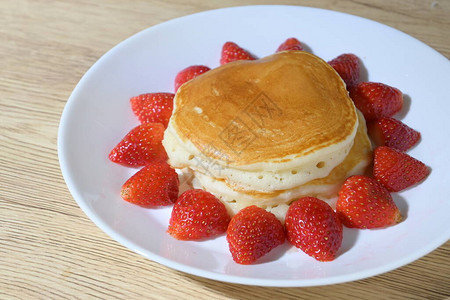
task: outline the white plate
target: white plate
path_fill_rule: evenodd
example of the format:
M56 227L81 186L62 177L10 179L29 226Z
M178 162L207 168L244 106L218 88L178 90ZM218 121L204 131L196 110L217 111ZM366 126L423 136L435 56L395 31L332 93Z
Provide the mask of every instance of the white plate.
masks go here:
M58 150L62 172L71 193L79 205L92 221L114 239L143 256L172 268L207 278L229 282L266 286L309 286L331 284L355 280L383 273L411 262L430 252L448 240L450 236L450 184L448 149L450 136L448 130L450 63L445 57L416 39L389 27L363 18L327 10L290 6L249 6L215 10L192 15L169 21L140 32L116 46L95 63L78 84L69 99L62 116L59 131ZM395 226L381 230L357 230L345 229L343 245L335 262L318 262L286 244L276 249L255 265L243 266L233 262L224 236L201 242L179 242L166 233L171 208L146 209L126 203L118 195L122 184L136 171L110 162L107 157L108 153L123 136L138 123L129 106L129 98L141 93L173 91L173 80L178 71L189 65L205 64L215 68L218 64L221 47L225 41L234 41L260 57L272 54L283 40L293 36L298 38L314 53L327 61L342 53L352 52L359 56L368 71L364 79L386 83L402 90L406 96L406 106L401 116L403 121L422 133L422 140L409 154L425 162L433 171L423 184L395 195L395 199L407 220Z

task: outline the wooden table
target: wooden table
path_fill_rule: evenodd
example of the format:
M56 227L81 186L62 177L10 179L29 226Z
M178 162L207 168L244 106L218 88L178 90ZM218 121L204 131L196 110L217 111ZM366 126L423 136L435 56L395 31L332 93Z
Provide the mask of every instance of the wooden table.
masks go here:
M62 178L57 157L57 131L61 113L71 92L80 78L98 58L116 44L138 31L173 18L201 11L228 6L270 3L266 1L187 1L176 0L162 1L125 1L103 0L94 1L2 0L0 4L0 129L0 299L62 298L187 299L330 299L443 299L450 296L449 242L426 256L406 266L379 276L354 282L329 286L304 288L266 288L224 283L197 277L173 270L139 256L114 241L93 224L75 203ZM450 1L417 0L413 1L389 0L322 0L318 1L282 1L283 3L318 7L350 13L378 21L403 31L433 47L445 56L450 58Z

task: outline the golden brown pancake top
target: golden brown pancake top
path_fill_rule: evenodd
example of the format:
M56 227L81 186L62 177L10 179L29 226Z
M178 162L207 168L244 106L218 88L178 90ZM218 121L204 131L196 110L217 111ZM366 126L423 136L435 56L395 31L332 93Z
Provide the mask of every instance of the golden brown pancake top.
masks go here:
M213 159L227 161L232 165L246 165L261 162L273 161L278 162L288 161L315 151L344 141L353 134L357 120L355 109L342 80L332 67L315 55L302 51L285 51L254 61L236 61L216 68L184 84L178 91L175 98L175 110L172 117L173 126L182 140L191 141L193 145Z

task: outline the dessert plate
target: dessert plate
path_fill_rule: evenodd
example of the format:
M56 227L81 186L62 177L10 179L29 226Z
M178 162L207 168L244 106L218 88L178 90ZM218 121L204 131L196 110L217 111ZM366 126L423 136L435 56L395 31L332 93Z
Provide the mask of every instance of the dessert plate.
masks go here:
M448 59L421 42L393 28L359 17L327 10L292 6L245 6L208 11L172 20L149 28L127 39L112 49L97 61L82 78L71 95L62 115L58 136L58 151L62 173L69 189L78 204L94 223L114 239L130 249L152 260L172 268L203 277L228 282L265 286L308 286L332 284L361 279L395 269L422 257L448 240L450 236L450 202L447 197L450 193L450 162L447 151L450 146L448 125L450 68ZM234 263L229 253L225 236L201 242L177 241L166 233L171 208L146 209L124 202L119 195L121 186L136 170L111 163L107 157L108 153L129 130L138 124L130 109L128 98L146 92L173 92L173 80L178 71L190 65L203 64L213 67L218 66L221 47L226 41L233 41L260 57L271 54L287 37L296 37L304 43L306 49L328 61L340 54L351 52L359 56L364 64L363 79L382 82L399 88L405 95L405 108L399 116L404 122L422 133L422 140L409 154L426 163L433 171L421 185L393 195L405 218L402 223L389 228L378 230L345 229L343 245L336 260L329 262L318 262L287 244L274 250L254 265L245 266Z

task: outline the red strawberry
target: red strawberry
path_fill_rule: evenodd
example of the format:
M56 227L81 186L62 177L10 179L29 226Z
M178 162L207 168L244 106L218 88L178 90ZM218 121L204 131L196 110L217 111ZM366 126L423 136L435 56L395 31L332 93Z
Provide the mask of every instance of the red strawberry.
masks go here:
M285 235L283 226L277 218L271 213L254 205L245 208L241 210L232 218L227 230L227 239L232 256L234 261L240 264L251 264L259 258L263 256L279 245L283 244L285 240Z
M360 68L359 59L356 55L352 54L343 54L339 56L328 62L336 71L339 74L346 84L347 88L351 87L357 84L359 80L360 72Z
M206 66L202 65L193 65L182 70L178 73L175 79L175 93L181 85L190 80L210 70L210 68Z
M121 190L121 195L123 199L134 204L146 207L164 206L169 205L175 202L177 198L179 189L179 181L178 176L174 170L165 162L157 162L148 165L143 168L126 181Z
M424 179L430 172L430 171L426 165L420 161L406 154L385 146L380 146L375 149L374 154L374 165L373 172L376 179L385 186L388 190L396 192L400 191L417 183Z
M197 189L185 191L178 199L174 205L169 223L168 232L174 237L180 240L197 240L221 234L226 232L230 217L224 204L212 194L203 190Z
M286 215L285 225L287 234L288 241L307 254L319 261L330 261L334 259L342 243L343 235L343 227L336 214L330 206L325 202L313 197L303 197L291 204Z
M251 54L247 51L236 44L232 42L227 42L223 45L222 52L220 62L221 65L234 61L239 60L255 60L256 58Z
M364 229L379 228L396 224L401 221L402 217L388 190L374 179L363 175L356 175L348 178L344 183L339 192L339 196L336 205L336 211L343 224L348 227L352 227Z
M403 152L409 149L413 146L419 141L420 137L420 133L398 120L392 118L388 118L384 117L386 118L381 118L369 124L368 129L370 136L374 142L378 146L386 146L391 147Z
M301 43L298 39L294 38L289 38L281 44L278 48L276 52L286 51L287 50L303 50L302 44Z
M163 146L162 147L162 142L164 134L164 126L160 123L145 123L134 128L116 145L109 155L109 159L113 162L132 167L144 166L155 161L162 160L167 160L167 155Z
M393 87L381 83L371 82L362 82L349 89L350 96L354 102L355 106L362 112L366 120L369 121L384 117L390 117L392 116L401 110L403 103L403 96L401 91Z
M138 118L141 123L162 123L166 128L172 114L173 106L173 102L174 94L170 93L147 93L131 98L130 101L132 110Z

